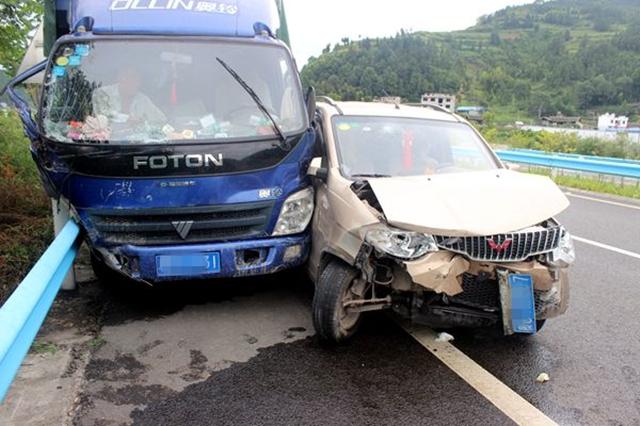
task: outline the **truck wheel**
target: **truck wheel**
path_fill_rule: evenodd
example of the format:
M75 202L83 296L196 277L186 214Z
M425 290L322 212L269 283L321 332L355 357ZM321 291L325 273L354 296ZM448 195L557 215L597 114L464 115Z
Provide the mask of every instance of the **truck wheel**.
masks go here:
M314 327L317 333L322 340L338 343L347 340L356 332L361 320L361 313L347 313L342 305L346 302L359 298L351 290L353 282L357 275L358 271L339 260L334 260L328 262L322 271L317 282L312 306Z
M546 320L544 319L540 320L536 320L537 331L540 331L543 327L546 322Z
M110 284L115 281L121 280L121 276L104 263L100 256L96 254L92 251L90 255L92 269L96 277L101 283L106 284Z

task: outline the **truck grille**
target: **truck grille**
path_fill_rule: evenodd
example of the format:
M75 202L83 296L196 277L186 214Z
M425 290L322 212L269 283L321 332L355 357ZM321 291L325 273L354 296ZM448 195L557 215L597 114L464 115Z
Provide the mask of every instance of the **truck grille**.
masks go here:
M530 257L551 251L558 247L561 238L565 230L559 226L550 228L528 232L521 232L501 234L492 236L468 237L457 237L435 236L436 242L440 248L464 255L474 261L511 262L523 261Z
M100 238L104 243L113 245L130 244L139 246L213 242L267 236L267 227L274 203L273 201L213 206L167 209L103 210L90 210L90 218Z

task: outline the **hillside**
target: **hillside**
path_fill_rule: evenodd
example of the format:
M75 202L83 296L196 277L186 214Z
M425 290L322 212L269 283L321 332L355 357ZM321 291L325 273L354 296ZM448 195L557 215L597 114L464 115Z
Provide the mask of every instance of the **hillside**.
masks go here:
M410 101L417 101L422 93L431 91L459 93L464 103L488 105L493 108L519 112L530 116L561 111L567 115L607 109L630 114L636 113L640 99L640 0L555 0L508 8L478 19L477 25L466 30L446 33L401 32L394 37L344 42L324 51L320 57L311 59L302 72L305 83L314 85L319 93L342 99L369 99L387 94L400 96Z

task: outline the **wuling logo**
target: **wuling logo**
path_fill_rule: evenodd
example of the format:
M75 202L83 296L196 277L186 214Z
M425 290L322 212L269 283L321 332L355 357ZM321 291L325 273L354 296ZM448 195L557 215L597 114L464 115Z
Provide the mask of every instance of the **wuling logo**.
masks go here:
M191 0L112 0L109 10L114 11L137 10L179 10L223 14L234 15L238 13L238 6L222 2Z
M488 239L487 242L490 248L494 251L498 253L500 253L504 252L509 249L510 246L512 245L513 241L512 239L507 239L501 243L498 243L492 239Z

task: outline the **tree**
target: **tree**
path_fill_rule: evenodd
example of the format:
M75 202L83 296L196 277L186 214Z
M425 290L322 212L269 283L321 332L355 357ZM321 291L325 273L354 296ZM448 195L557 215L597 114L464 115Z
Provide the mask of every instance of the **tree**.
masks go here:
M17 69L28 45L34 30L36 29L42 14L42 5L40 1L36 0L23 0L19 1L5 0L0 0L0 67L9 74L13 75Z

